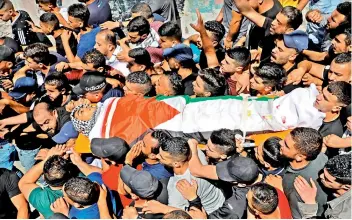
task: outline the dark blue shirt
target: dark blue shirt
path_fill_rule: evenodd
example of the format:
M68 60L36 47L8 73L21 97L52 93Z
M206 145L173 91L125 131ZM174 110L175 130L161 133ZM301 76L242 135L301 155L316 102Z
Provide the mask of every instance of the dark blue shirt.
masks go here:
M91 50L94 48L96 35L100 32L101 28L100 27L96 27L89 32L85 34L82 35L79 42L77 46L77 56L82 59L82 58L86 52Z
M115 89L111 89L106 93L105 93L101 101L99 102L103 102L102 103L108 99L108 98L117 97L123 97L124 93L123 95L123 91L117 88L113 88Z
M108 0L95 0L94 2L88 5L88 9L90 13L90 15L88 23L91 25L99 25L107 21L111 21L112 19L112 15L110 7L109 2Z
M165 169L164 165L160 164L161 163L153 164L152 165L145 162L142 163L142 168L143 170L148 172L153 176L159 180L162 179L166 179L174 175L172 173Z

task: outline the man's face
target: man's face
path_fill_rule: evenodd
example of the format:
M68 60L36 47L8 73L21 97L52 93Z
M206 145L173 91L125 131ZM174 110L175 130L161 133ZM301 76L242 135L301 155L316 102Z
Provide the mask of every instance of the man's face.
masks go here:
M340 34L336 36L335 37L332 41L332 47L335 54L339 54L342 53L349 52L351 46L347 45L345 41L345 40L347 36L344 34Z
M174 58L169 58L167 59L168 63L170 69L177 72L179 69L179 65L178 61Z
M93 117L95 110L96 112L96 107L95 107L91 105L86 106L88 107L84 107L75 112L74 115L75 118L82 121L88 121Z
M76 29L80 29L83 25L82 26L82 22L81 20L71 16L68 16L68 22L71 27L71 28Z
M196 80L192 82L193 86L193 90L196 96L199 97L203 97L210 96L211 94L205 90L205 84L203 80L202 80L200 76L197 76Z
M285 34L289 28L288 25L288 18L280 12L280 13L277 14L276 17L272 23L270 29L270 34L272 35L281 34Z
M36 123L40 126L40 128L50 136L54 136L55 134L56 129L57 125L57 118L55 112L43 111L42 110L41 114L35 115L34 119Z
M265 166L265 163L263 153L263 144L260 144L258 147L254 148L255 154L255 156L257 160L262 166Z
M49 35L51 35L54 29L54 26L49 24L50 23L40 22L40 27L44 34Z
M98 50L100 52L105 56L107 56L107 55L109 51L108 45L105 39L105 38L104 34L97 34L96 37L96 42L94 48Z
M39 3L38 5L40 9L44 11L45 12L51 12L52 11L52 7L51 4L47 4Z
M284 157L289 160L294 160L296 156L298 153L294 145L295 145L295 143L292 138L291 134L288 134L285 138L285 139L280 141L280 154Z
M101 89L96 91L88 92L85 94L84 93L84 98L88 99L91 103L97 103L102 100L102 99L104 95L104 93L105 87Z
M160 36L160 39L159 44L162 49L172 48L175 44L174 40L171 38L164 36Z
M143 141L142 153L146 156L148 157L148 156L152 154L152 149L157 147L158 145L158 140L154 139L151 135L151 133L147 133L149 134L145 135L142 141Z
M129 69L131 73L134 72L141 71L145 71L145 68L143 68L143 65L141 65L135 62L136 61L130 61L132 62L128 62L127 68Z
M329 81L343 81L349 83L351 83L352 79L351 68L351 62L347 63L336 63L335 60L333 60L330 66L330 71L329 69L328 77Z
M237 66L235 62L235 60L231 59L226 53L224 60L222 60L221 65L220 71L224 74L226 74L233 75L236 71Z
M43 65L39 64L32 59L32 58L29 57L25 59L25 63L28 68L32 70L41 70L42 66Z
M330 17L327 20L327 29L329 29L327 30L336 29L344 20L345 22L346 16L344 16L344 15L340 13L335 9L332 13Z
M210 138L209 138L207 143L205 152L208 157L216 160L222 159L224 158L224 154L220 152L218 147L216 146L218 145L213 144Z
M172 89L170 87L170 83L168 77L164 75L162 75L157 82L155 86L156 94L159 95L165 95L167 96L171 94Z
M323 170L323 173L320 174L320 179L324 186L330 189L339 190L343 185L343 184L336 182L336 178L329 173L325 167Z
M264 82L262 78L255 74L254 75L250 80L250 88L257 91L261 94L264 94L268 87L264 84Z
M332 111L337 107L339 107L339 103L336 96L335 96L327 90L327 87L325 87L319 95L318 95L314 104L314 107L318 109L320 111L324 113L327 113Z
M280 40L276 40L276 47L272 50L271 57L271 62L275 63L279 65L283 65L289 62L290 59L295 59L296 51L295 49L286 47L283 40L282 39Z
M6 9L4 10L0 10L0 19L4 21L5 22L9 21L11 19L13 12L13 10L12 9L6 10Z
M123 86L124 94L126 95L133 94L135 95L140 94L144 95L144 93L142 91L141 86L140 84L132 83L126 81L124 88Z
M54 101L61 95L63 94L55 87L57 86L46 84L44 84L44 85L46 91L46 95L51 99L49 100Z
M168 167L173 168L173 163L174 163L171 156L168 152L164 151L160 148L159 153L157 156L157 158L162 165L163 163L163 165Z
M142 39L142 38L139 34L138 32L128 32L128 35L131 43L136 43L141 42L145 39Z

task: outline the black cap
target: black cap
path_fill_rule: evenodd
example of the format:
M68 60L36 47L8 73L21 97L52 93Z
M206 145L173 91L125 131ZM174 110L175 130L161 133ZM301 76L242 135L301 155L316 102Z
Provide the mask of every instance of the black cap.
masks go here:
M140 171L128 165L126 165L121 169L120 176L122 180L132 191L135 194L139 197L143 199L151 199L155 197L157 192L158 192L159 184L161 187L161 183L147 171Z
M237 157L233 157L228 160L221 162L216 165L216 171L219 178L221 180L228 182L249 183L253 183L257 178L259 174L259 170L257 165L253 159L245 157L241 157L239 156Z
M130 149L128 144L122 139L117 137L113 137L115 138L106 138L108 139L102 138L96 138L92 139L90 146L91 148L91 152L95 155L102 158L108 158L113 161L117 162L127 154L129 150Z
M15 60L15 58L14 53L12 49L4 45L1 45L0 48L0 63L1 61L5 61L14 62Z
M96 71L91 71L93 72L88 72L84 74L80 80L79 84L75 86L72 90L75 94L80 95L82 95L88 92L92 92L97 91L103 88L107 85L106 81L106 77L103 74L103 73Z

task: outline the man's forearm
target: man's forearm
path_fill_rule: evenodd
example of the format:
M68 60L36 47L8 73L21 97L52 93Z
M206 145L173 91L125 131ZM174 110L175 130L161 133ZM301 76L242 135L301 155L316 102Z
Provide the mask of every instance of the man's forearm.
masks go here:
M324 61L328 55L328 53L326 52L319 52L308 50L303 50L303 55L307 56L310 60L315 61Z
M100 219L112 219L112 217L110 215L108 207L106 200L104 201L98 201L98 206L100 217Z
M9 106L15 111L20 114L25 113L29 111L29 107L27 107L15 101L11 100L9 100Z
M42 175L45 162L46 161L42 161L32 167L24 176L20 179L19 186L20 189L24 187L26 183L27 184L31 184L36 182L40 177Z
M209 68L213 68L219 66L219 62L217 58L215 49L212 42L205 29L200 32L200 34L203 46L204 53L205 53L208 65Z
M92 166L88 164L83 161L79 163L78 162L77 166L82 173L86 176L88 176L90 174L95 172L102 173L102 170L100 168L93 166Z
M7 125L12 125L23 124L28 122L26 113L22 113L22 114L15 116L11 117L1 120L1 123Z
M222 23L223 19L224 6L223 8L222 6L222 8L218 15L216 19L217 22Z
M232 19L230 23L229 30L228 35L227 33L226 40L228 41L232 41L234 36L239 32L241 24L242 16L241 14L234 12L232 12Z
M75 56L72 51L68 41L67 42L63 41L63 45L66 55L67 60L71 63L73 63L77 61Z
M296 8L302 11L305 7L309 1L310 0L299 0L299 2Z

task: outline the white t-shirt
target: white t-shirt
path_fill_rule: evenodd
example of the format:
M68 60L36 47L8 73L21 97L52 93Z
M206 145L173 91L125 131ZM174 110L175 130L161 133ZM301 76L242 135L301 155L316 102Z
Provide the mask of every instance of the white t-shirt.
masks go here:
M114 69L115 69L119 71L126 77L131 73L127 67L128 63L119 61L116 57L118 53L120 53L122 50L120 46L117 46L111 58L106 60L106 64Z

